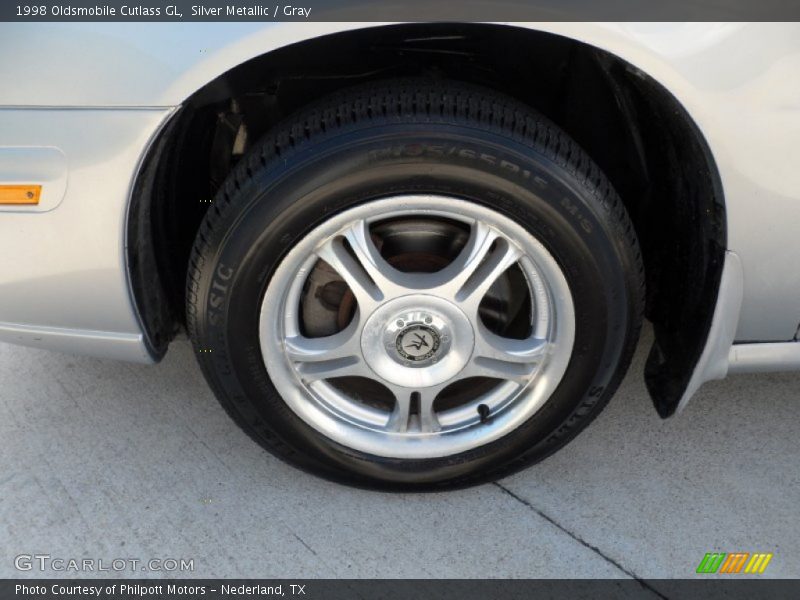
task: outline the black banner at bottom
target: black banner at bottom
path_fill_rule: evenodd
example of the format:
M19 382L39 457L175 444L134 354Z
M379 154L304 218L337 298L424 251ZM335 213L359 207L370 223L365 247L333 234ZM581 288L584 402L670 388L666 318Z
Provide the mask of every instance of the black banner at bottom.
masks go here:
M153 580L137 579L43 579L35 580L12 579L0 580L0 596L3 600L20 599L82 600L90 599L115 600L257 599L290 598L301 600L427 600L480 600L496 598L504 600L541 599L650 598L684 598L725 599L732 598L793 600L800 597L800 580L732 579L656 580L427 580L206 580L196 579Z

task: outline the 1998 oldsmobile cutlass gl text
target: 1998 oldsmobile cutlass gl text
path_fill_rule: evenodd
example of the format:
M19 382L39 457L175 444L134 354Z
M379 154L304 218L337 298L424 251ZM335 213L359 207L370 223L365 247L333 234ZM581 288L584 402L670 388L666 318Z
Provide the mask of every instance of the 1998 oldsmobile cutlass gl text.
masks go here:
M119 8L107 5L101 5L82 7L67 5L32 5L16 5L16 16L33 18L52 17L83 18L108 17L162 17L183 18L184 14L177 5L158 6L134 5L123 5ZM311 8L291 5L256 6L240 6L228 4L226 5L191 5L191 17L207 19L231 17L256 17L276 19L289 18L310 19Z

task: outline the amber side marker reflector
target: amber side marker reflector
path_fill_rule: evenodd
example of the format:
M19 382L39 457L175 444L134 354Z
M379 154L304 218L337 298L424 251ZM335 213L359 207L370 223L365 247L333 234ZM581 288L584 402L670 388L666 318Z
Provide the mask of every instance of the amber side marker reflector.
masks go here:
M0 205L38 205L41 193L42 185L4 185L0 184Z

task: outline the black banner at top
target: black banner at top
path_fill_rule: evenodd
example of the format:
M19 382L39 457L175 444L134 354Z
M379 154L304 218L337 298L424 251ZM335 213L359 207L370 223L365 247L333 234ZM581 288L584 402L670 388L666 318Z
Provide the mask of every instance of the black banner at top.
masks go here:
M0 21L28 21L63 22L67 21L176 22L352 21L361 22L416 22L439 21L478 22L568 21L800 21L800 3L796 0L298 0L292 2L269 0L42 0L27 2L20 0L4 0L0 5Z

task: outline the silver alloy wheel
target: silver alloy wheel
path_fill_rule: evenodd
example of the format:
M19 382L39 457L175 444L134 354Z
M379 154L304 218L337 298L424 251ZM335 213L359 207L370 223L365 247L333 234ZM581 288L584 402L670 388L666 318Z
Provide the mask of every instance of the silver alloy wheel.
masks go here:
M335 215L311 231L295 245L278 266L265 292L260 313L260 341L263 358L271 381L291 410L314 429L346 447L381 457L420 459L454 455L497 440L522 425L542 407L561 381L571 356L575 331L574 307L567 281L553 256L521 225L491 209L467 201L439 195L403 195L369 202ZM469 226L469 238L454 260L438 272L400 272L383 259L370 234L370 226L389 219L408 216L451 220ZM334 268L353 292L357 306L351 320L340 332L324 337L304 337L301 328L300 301L309 274L320 258ZM505 338L489 330L478 313L481 301L496 279L515 264L524 274L531 300L530 335L525 339ZM378 382L394 394L394 407L389 412L368 404L330 383L340 377L362 377ZM496 379L498 384L457 407L438 410L434 403L438 394L454 382L477 377Z

